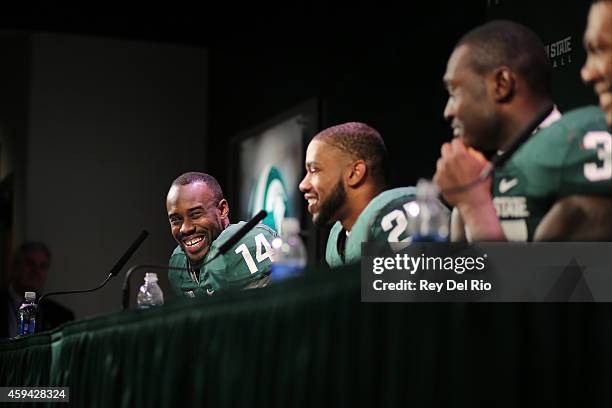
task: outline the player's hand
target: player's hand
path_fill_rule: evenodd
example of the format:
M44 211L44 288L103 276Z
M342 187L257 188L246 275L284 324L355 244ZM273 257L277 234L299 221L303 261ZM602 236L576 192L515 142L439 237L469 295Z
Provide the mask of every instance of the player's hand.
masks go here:
M438 159L436 173L433 180L441 192L446 201L453 206L472 205L477 205L484 200L491 200L491 176L486 180L475 185L467 190L457 191L448 191L469 185L479 178L482 171L489 163L485 157L479 152L470 147L466 147L460 139L456 138L452 142L444 144L441 149L441 157Z

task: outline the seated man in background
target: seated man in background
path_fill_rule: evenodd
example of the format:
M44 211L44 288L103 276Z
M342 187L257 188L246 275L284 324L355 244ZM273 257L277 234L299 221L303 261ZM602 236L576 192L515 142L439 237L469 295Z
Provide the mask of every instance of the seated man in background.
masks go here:
M451 122L455 138L451 143L444 143L434 179L448 203L454 206L451 238L456 241L467 238L473 241L505 241L606 240L612 237L609 219L612 190L612 170L610 156L612 141L601 111L595 107L580 108L561 117L555 108L502 167L495 169L492 178L476 183L489 161L472 149L494 154L505 147L540 111L552 103L551 69L540 40L534 33L522 25L507 21L493 21L478 27L465 35L458 43L449 59L444 79L450 96L443 115ZM596 218L568 217L577 204Z
M225 254L217 256L219 246L228 240L245 223L229 224L229 206L216 179L206 173L190 172L181 175L172 183L167 196L166 207L172 235L178 245L171 255L169 266L188 268L189 272L169 270L169 279L176 294L194 297L205 293L210 294L223 289L261 287L269 284L272 252L271 243L276 233L264 224L258 224Z
M386 156L386 147L378 131L363 123L350 122L328 128L315 135L308 147L305 160L306 174L299 187L308 203L308 211L312 216L313 223L320 227L334 223L328 239L326 251L326 261L331 268L359 262L361 258L361 242L375 242L386 246L390 242L408 242L410 238L406 229L407 225L404 204L415 200L415 189L411 187L398 188L385 191L385 179L384 168Z
M36 292L36 299L40 298L47 279L51 261L51 252L44 243L31 241L24 243L18 247L13 255L9 270L9 288L2 297L4 299L2 303L6 310L4 314L8 319L7 329L0 336L5 337L13 337L17 335L18 327L18 310L24 299L25 292L29 291ZM37 324L43 324L35 329L38 332L52 329L67 321L74 320L75 316L72 311L50 299L44 299L39 315L43 317Z

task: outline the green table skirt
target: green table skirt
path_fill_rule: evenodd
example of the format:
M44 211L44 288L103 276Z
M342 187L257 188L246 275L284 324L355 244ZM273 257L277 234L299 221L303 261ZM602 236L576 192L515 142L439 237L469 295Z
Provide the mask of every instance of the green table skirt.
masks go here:
M360 303L360 271L351 268L312 274L265 288L196 299L179 299L155 310L126 312L69 322L56 330L0 344L0 386L70 386L70 407L175 407L179 406L242 407L311 407L478 406L515 407L536 404L544 406L612 406L612 307L608 304L528 304Z

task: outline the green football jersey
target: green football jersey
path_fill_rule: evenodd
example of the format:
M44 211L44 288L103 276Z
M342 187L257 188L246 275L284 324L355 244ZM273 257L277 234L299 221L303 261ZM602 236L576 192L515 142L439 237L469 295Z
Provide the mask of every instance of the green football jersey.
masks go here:
M204 266L199 270L198 282L194 281L187 271L169 271L169 279L176 295L199 296L206 293L211 294L217 291L228 289L242 288L253 282L262 278L270 273L272 253L272 241L277 235L275 231L261 223L257 225L223 255L214 257L218 252L218 248L246 223L242 221L236 224L229 225L213 242L204 260ZM187 258L181 247L177 246L170 257L169 266L187 268Z
M612 136L607 128L603 114L598 107L585 107L568 112L551 125L540 130L519 148L503 167L494 171L492 191L496 210L507 239L511 241L532 241L536 227L555 202L565 196L576 194L612 196Z
M326 249L326 261L331 268L360 262L361 256L361 242L374 242L385 246L389 242L396 242L409 239L405 234L406 223L399 222L394 225L382 227L380 222L384 216L396 209L400 210L398 214L405 214L404 204L416 200L416 189L412 187L403 187L385 191L376 196L366 207L356 220L348 237L340 222L336 222L330 232ZM340 255L344 246L344 256ZM403 220L406 221L406 215Z

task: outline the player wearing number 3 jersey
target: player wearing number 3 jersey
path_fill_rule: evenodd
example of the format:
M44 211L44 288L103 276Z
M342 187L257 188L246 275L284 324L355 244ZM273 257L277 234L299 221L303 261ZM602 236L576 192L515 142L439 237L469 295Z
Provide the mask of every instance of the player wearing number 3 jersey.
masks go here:
M190 271L169 271L169 280L177 295L194 296L213 293L216 291L235 288L237 289L266 286L269 281L272 251L271 243L276 234L273 230L261 223L256 226L223 255L217 256L219 247L231 237L245 223L229 224L229 206L216 179L205 173L190 172L180 176L173 182L168 194L166 204L172 234L178 244L169 261L170 266L186 268Z
M521 241L604 241L612 239L612 137L606 128L601 111L592 107L579 109L560 118L555 109L516 151L510 159L483 182L478 182L488 164L484 156L470 154L472 148L492 156L516 141L516 137L533 119L552 105L551 68L542 43L535 33L522 25L508 21L491 21L467 33L458 43L448 61L444 79L449 96L443 115L451 122L454 140L443 145L434 180L448 203L454 206L451 236L453 240L492 241L516 240ZM608 95L599 73L587 70L587 77L594 82L599 81L597 89ZM603 65L594 60L588 67L599 68Z
M548 212L553 204L561 198L573 194L603 196L612 196L612 135L608 132L603 113L596 107L585 107L564 114L562 118L533 135L511 158L501 169L495 171L492 184L493 202L498 216L507 239L513 241L531 241L535 235L536 228Z

